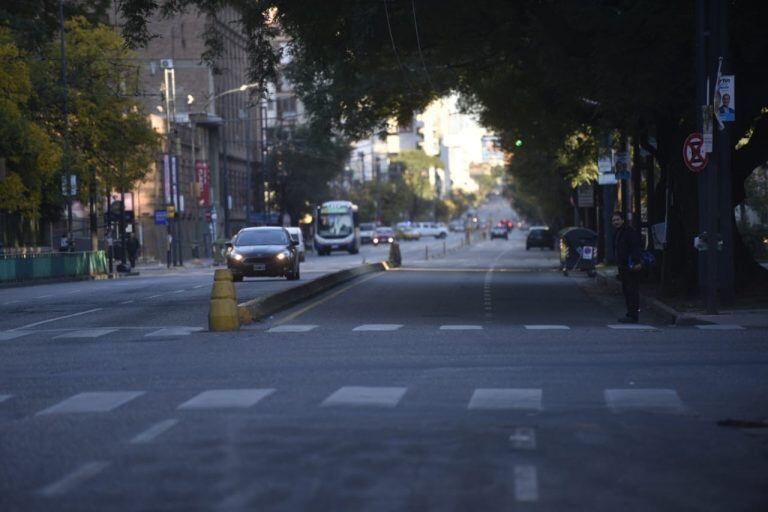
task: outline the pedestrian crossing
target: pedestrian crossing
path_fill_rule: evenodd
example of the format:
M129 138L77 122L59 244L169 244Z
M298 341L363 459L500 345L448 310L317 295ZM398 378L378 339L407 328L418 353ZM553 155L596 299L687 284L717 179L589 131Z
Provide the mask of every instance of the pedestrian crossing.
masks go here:
M18 330L0 331L0 341L8 341L15 340L33 335L37 336L44 335L54 340L99 339L118 332L135 334L141 337L152 338L182 337L206 330L202 327L180 326L173 326L169 327L116 327L94 328L49 330Z
M642 412L681 414L691 411L675 389L661 388L618 388L604 389L602 393L588 392L586 398L575 400L572 395L567 403L556 396L548 396L543 388L476 388L462 393L450 393L456 397L453 402L447 404L440 399L440 407L461 408L471 412L484 411L538 413L572 408L568 403L591 409L600 406L613 413ZM168 410L185 411L226 410L249 410L268 403L275 407L284 402L295 403L295 392L290 390L281 391L276 388L238 388L234 389L214 389L201 391L175 405L170 405ZM359 408L392 409L409 402L409 396L416 396L407 407L425 407L420 390L413 390L403 386L372 386L344 385L324 396L319 394L312 400L319 408ZM143 390L125 391L84 391L62 399L34 413L34 417L54 417L109 413L135 406L153 392ZM0 394L0 411L22 399L11 394ZM173 426L158 425L157 432ZM157 434L153 431L146 436Z

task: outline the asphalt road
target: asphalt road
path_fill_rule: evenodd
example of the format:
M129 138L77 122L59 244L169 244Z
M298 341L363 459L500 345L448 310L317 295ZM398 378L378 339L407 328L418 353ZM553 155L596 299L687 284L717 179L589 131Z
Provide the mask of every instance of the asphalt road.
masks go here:
M622 302L582 276L562 277L552 251L524 251L523 233L515 233L510 241L485 241L434 260L408 256L402 269L366 276L237 333L211 333L191 329L203 327L210 270L98 283L75 283L18 289L20 303L6 305L8 290L0 290L0 510L225 510L433 510L748 511L768 509L768 429L720 426L722 420L756 421L768 417L768 356L766 330L728 326L723 330L667 326L643 311L641 326L630 330L615 328ZM283 286L282 282L246 282L237 286L239 294L252 287ZM100 307L99 311L51 321L46 320Z

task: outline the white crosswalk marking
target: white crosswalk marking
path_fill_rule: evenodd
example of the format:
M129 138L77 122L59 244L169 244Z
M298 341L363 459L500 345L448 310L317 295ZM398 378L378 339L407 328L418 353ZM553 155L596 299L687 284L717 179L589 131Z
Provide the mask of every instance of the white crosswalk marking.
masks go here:
M184 403L178 406L178 409L201 409L224 408L249 408L268 396L274 393L276 389L222 389L220 390L209 390L201 393Z
M100 329L86 329L68 332L54 337L54 339L81 338L95 338L103 336L111 333L116 331L117 329L104 328Z
M130 442L132 444L146 444L150 443L165 432L172 428L178 423L178 419L168 419L153 425L146 430L135 436Z
M696 325L695 328L702 330L745 330L744 326L732 324L712 324L710 325Z
M456 331L477 330L481 330L484 328L479 325L441 325L439 330Z
M469 409L491 409L495 410L504 409L512 409L541 410L542 389L493 388L488 389L476 389L467 407Z
M399 329L403 326L400 324L364 324L351 329L354 331L394 331Z
M679 413L684 412L685 408L676 391L671 389L606 389L604 393L606 405L615 412L626 411L636 411L640 410Z
M11 398L14 395L4 394L0 394L0 403L1 403Z
M515 429L515 432L509 438L510 443L514 449L529 450L536 449L536 433L533 427L519 427Z
M168 328L162 328L156 331L151 332L145 335L145 337L161 337L182 336L186 336L196 332L202 331L204 329L201 327L170 327Z
M658 330L654 327L649 325L643 324L610 324L607 326L611 329L620 330L635 330L654 331Z
M128 391L124 392L87 392L78 394L64 400L55 405L41 411L36 414L39 415L98 412L108 412L144 394L144 391Z
M321 406L363 406L386 407L396 407L399 402L402 398L407 390L405 387L374 387L346 386L339 389L326 398L321 404Z
M7 341L11 340L31 334L31 331L6 331L4 332L0 332L0 341Z
M288 332L308 332L313 330L319 326L316 325L281 325L269 329L267 332L277 333Z
M537 467L530 465L516 465L514 468L514 489L516 501L525 502L533 502L538 501L538 488Z
M570 330L570 327L563 325L525 325L525 330Z
M109 466L111 462L105 461L92 461L81 466L61 479L39 490L38 494L48 497L60 496L65 494L69 491L85 481L96 476Z

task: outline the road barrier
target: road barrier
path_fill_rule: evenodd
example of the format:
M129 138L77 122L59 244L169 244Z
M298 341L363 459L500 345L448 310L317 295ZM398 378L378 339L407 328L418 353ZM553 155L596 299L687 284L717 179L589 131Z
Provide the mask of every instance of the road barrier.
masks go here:
M83 277L107 274L107 263L105 251L88 252L31 253L9 256L0 256L0 283L5 283L73 277Z
M209 312L209 331L231 331L238 330L240 326L240 316L238 309L232 275L231 271L227 269L217 269L214 274L214 282L212 288Z

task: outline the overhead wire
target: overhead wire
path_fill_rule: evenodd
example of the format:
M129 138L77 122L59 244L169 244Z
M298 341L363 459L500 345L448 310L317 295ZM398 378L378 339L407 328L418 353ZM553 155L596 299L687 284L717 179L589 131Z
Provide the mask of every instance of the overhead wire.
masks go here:
M392 46L395 57L399 67L402 72L405 79L408 84L409 88L413 88L408 75L407 71L401 61L395 42L392 30L388 7L388 0L383 0L385 13L387 24L390 41Z
M422 49L419 32L415 6L414 0L411 0L412 11L416 40L417 44L418 52L422 65L425 74L430 87L433 92L436 91L429 72L427 68Z

